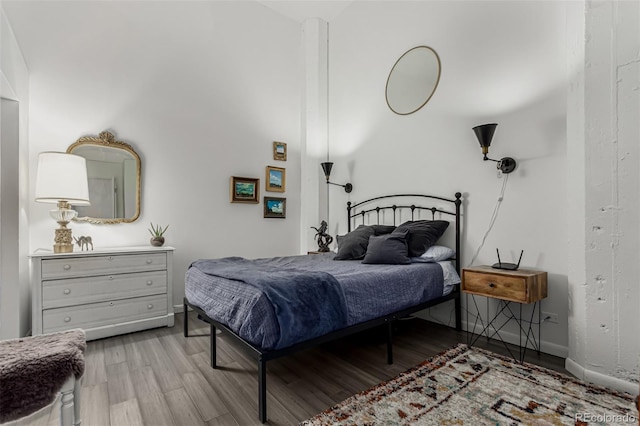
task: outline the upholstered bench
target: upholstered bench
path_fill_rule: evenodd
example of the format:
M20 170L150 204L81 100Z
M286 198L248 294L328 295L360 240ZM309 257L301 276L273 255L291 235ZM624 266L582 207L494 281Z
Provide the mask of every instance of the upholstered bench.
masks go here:
M0 423L14 420L31 414L45 407L54 401L59 393L62 393L60 423L65 426L80 425L80 380L84 372L84 352L86 348L86 340L84 331L76 329L67 331L23 338L0 341Z

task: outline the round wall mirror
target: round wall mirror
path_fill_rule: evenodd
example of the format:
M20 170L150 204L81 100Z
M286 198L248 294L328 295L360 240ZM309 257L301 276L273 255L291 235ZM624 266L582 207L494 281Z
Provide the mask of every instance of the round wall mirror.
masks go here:
M86 158L89 192L90 206L74 206L78 213L78 217L74 220L105 224L111 224L136 221L140 214L140 186L141 162L138 155L129 144L115 140L112 133L104 131L97 137L82 137L68 148L66 151Z
M386 86L386 100L390 109L397 114L402 115L412 114L424 106L434 94L439 81L441 69L440 59L437 54L432 48L425 46L417 46L404 53L396 62L390 72Z

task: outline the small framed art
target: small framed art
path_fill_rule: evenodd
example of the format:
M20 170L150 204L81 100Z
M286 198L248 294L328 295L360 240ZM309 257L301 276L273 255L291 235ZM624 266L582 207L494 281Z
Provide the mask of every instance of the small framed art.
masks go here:
M286 184L286 172L285 168L274 167L272 166L266 166L266 191L273 192L285 192Z
M264 218L286 218L286 198L272 197L264 197Z
M274 160L286 161L287 159L287 145L286 143L274 141L273 144L273 156Z
M259 203L259 178L249 178L232 176L230 185L231 201L233 203Z

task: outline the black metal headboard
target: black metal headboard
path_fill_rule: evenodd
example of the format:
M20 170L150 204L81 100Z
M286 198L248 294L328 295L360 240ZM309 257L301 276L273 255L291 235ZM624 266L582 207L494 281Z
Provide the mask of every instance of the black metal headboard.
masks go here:
M431 219L435 220L437 212L441 215L453 216L453 220L455 224L455 236L456 268L458 273L460 273L461 257L460 234L461 200L462 193L456 191L454 200L437 196L421 194L402 194L388 195L376 197L354 204L347 202L347 219L349 233L361 217L362 224L371 223L370 216L375 214L375 222L379 224L381 216L380 215L387 211L391 211L393 218L393 225L397 225L396 220L400 217L402 210L409 210L411 214L411 219L406 220L416 220L415 216L417 211L419 217L421 212L428 211L431 213ZM427 206L416 204L415 201L426 201L428 200L440 206ZM394 199L400 202L389 205L385 205L379 200L387 200ZM401 200L412 200L411 204L402 203Z

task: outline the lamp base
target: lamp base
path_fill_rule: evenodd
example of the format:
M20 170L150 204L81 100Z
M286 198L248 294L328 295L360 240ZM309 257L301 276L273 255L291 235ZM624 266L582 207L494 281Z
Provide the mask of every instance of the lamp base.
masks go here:
M53 250L54 248L54 253L69 253L73 252L72 230L66 227L66 223L62 223L58 222L60 223L60 228L55 229L55 236Z
M54 253L72 253L73 251L73 244L59 244L55 243L53 247L54 247Z

